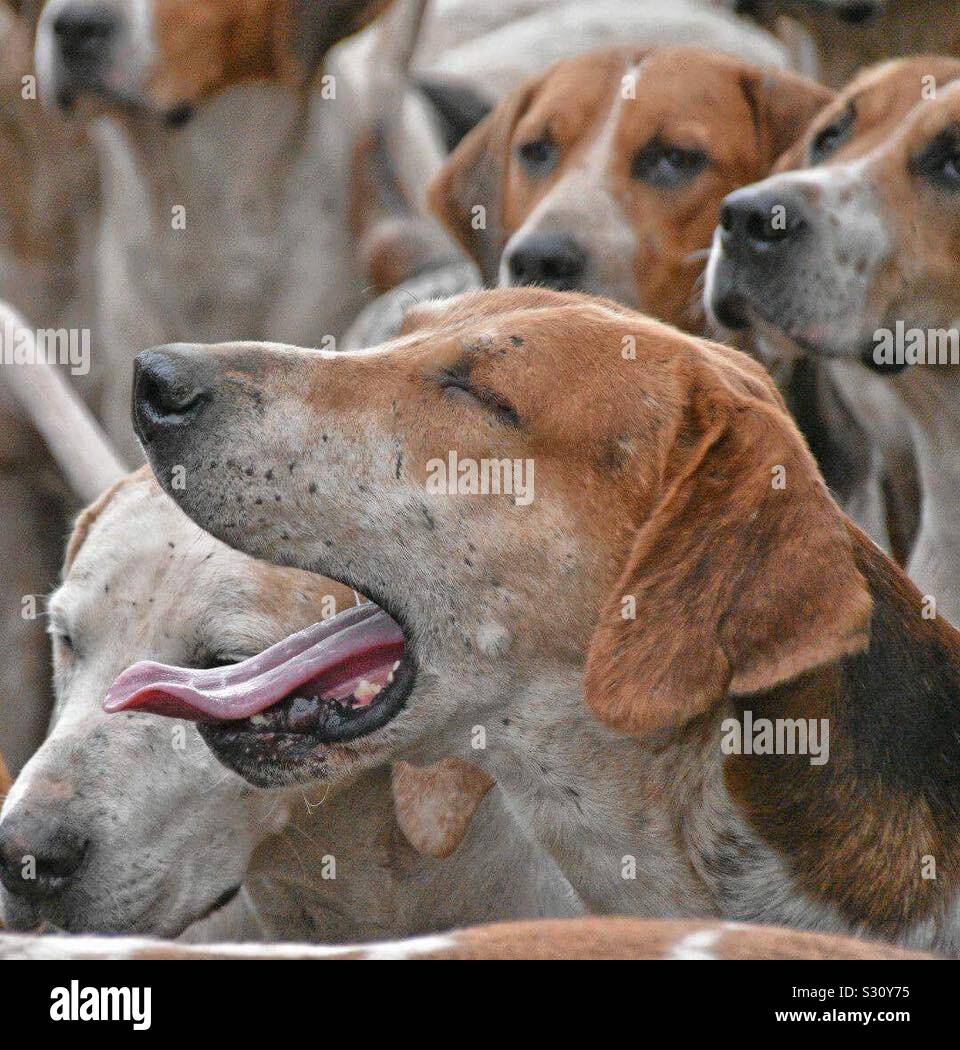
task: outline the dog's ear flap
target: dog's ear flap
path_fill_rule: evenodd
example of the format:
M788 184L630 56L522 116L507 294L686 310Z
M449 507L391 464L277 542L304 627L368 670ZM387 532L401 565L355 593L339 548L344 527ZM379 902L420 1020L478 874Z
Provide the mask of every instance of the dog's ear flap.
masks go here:
M416 767L404 762L394 763L392 778L395 811L400 828L412 846L424 855L444 859L453 854L468 831L475 812L494 784L492 779L476 767L457 759L448 759L429 767Z
M311 76L320 66L325 55L338 43L363 29L391 6L394 0L288 0L289 8L282 30L281 48L292 53L301 75Z
M503 193L512 140L517 124L528 108L541 78L537 77L524 83L505 99L462 140L428 188L427 199L431 210L480 268L485 284L496 286L501 254L507 238L503 229Z
M726 697L758 693L867 647L872 600L854 559L852 534L844 517L832 500L803 441L770 385L743 366L717 366L705 358L695 375L665 463L654 508L638 526L619 579L604 607L590 646L585 687L588 704L603 722L639 736L682 725Z
M835 93L823 85L792 72L768 68L742 73L740 81L742 90L748 102L763 152L771 164L793 145L816 115L834 100Z

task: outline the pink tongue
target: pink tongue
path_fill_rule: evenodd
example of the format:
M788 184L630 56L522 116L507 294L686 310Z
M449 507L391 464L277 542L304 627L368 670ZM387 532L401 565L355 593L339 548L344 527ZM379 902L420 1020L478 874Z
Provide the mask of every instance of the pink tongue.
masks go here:
M203 670L174 667L152 662L141 662L125 670L110 687L102 706L109 713L132 710L203 722L230 721L252 717L277 703L308 682L313 693L327 692L370 668L390 668L403 656L404 640L400 628L385 612L368 603L294 634L258 655L233 666Z

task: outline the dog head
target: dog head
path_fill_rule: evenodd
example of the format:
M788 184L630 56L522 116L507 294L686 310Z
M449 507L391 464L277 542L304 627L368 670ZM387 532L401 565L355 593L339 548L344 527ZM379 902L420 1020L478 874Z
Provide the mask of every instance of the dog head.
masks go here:
M67 109L82 98L114 112L147 112L176 124L186 120L198 102L238 82L259 79L297 82L309 77L334 44L362 28L389 5L389 0L135 0L47 0L37 27L36 62L45 95Z
M278 748L272 734L298 703L285 695L297 667L276 674L276 688L259 689L262 680L184 691L156 682L150 709L192 712L219 758L259 784L324 779L399 756L427 759L464 751L476 735L520 734L534 721L577 731L587 650L590 704L605 721L641 733L684 721L732 693L756 692L862 646L871 603L853 562L848 531L767 374L743 354L694 339L603 300L530 288L477 293L413 309L399 340L349 356L255 344L163 348L140 355L135 383L135 422L156 474L184 510L211 533L256 557L331 574L374 598L391 615L365 624L348 623L324 645L323 680L298 722L299 739ZM393 681L362 709L336 703L362 661L396 667ZM301 658L302 646L293 638L272 667ZM138 705L125 689L114 709Z
M960 62L949 58L923 57L889 63L864 73L816 119L800 141L782 160L781 171L764 181L733 194L725 200L707 277L707 306L728 328L748 327L790 340L801 349L835 357L862 358L866 364L883 367L876 350L898 326L948 329L960 318L960 293L955 275L960 261L960 97Z
M618 48L565 60L515 91L461 144L429 190L434 211L482 269L487 284L534 285L599 294L652 313L687 328L700 328L701 313L694 288L702 269L721 199L732 190L765 175L799 130L832 96L827 90L790 73L752 66L739 59L687 47L648 52Z
M145 932L172 937L224 906L237 892L256 844L285 825L289 807L284 799L253 791L215 761L190 723L165 723L138 714L108 721L100 704L113 679L130 663L146 657L199 667L230 663L265 648L289 632L356 600L349 590L307 574L256 565L206 536L184 517L146 473L126 479L80 517L68 552L62 585L51 599L50 618L54 660L56 705L48 738L21 773L5 802L0 823L0 859L6 923L20 930L46 922L70 931Z

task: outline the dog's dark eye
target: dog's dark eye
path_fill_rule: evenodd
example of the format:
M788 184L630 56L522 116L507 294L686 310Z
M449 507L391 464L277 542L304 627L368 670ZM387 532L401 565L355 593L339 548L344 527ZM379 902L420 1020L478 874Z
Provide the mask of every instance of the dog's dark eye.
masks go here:
M519 427L519 417L512 405L498 394L488 389L474 386L469 380L455 373L442 372L438 378L441 390L458 395L464 395L494 415L502 424L512 427Z
M850 137L855 121L855 110L850 106L841 117L825 127L813 139L810 150L810 158L812 164L820 163L828 158Z
M929 180L941 188L954 192L960 192L960 126L949 128L940 133L920 154L911 161L910 167L913 172Z
M541 137L518 146L516 151L518 159L529 174L538 177L542 177L550 173L554 168L558 155L558 147L550 133L546 131Z
M708 166L709 158L703 150L678 147L655 140L642 149L634 158L632 165L632 177L656 188L672 189L681 187L690 183Z
M55 630L51 633L55 642L64 652L72 655L76 653L76 649L74 641L71 635L65 631Z

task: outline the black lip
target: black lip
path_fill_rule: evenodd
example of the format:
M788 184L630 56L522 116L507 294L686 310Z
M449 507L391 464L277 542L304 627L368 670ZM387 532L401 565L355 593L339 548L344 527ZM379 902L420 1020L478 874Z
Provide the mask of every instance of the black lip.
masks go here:
M304 783L323 778L324 759L317 749L347 745L370 735L387 725L404 709L417 680L419 668L415 652L415 635L400 612L390 602L358 582L339 579L323 567L314 570L335 579L368 598L398 624L404 636L404 652L393 682L382 691L371 706L356 713L325 715L314 728L293 731L282 728L284 720L296 698L292 695L260 715L267 720L266 724L255 725L248 719L225 723L198 724L197 728L208 746L222 763L256 787L267 788Z

